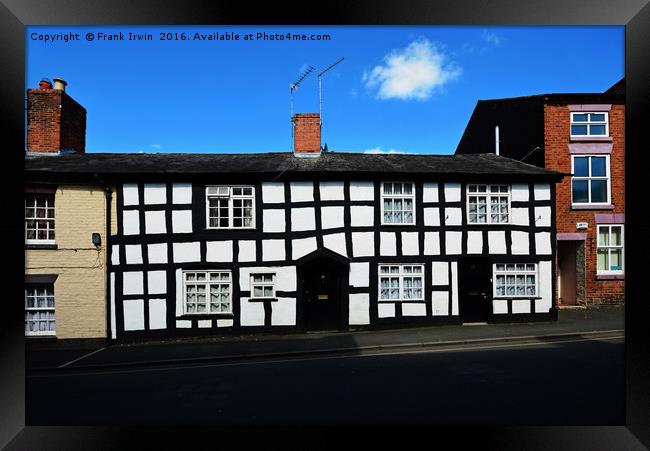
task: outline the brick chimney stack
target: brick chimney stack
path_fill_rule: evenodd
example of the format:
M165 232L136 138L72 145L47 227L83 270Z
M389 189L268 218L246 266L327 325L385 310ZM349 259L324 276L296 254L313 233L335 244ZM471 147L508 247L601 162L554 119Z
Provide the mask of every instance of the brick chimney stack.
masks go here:
M85 153L86 116L86 109L65 93L66 81L56 77L53 82L45 78L39 82L39 88L27 90L27 152L32 153L54 154L65 153Z
M316 157L320 156L321 150L321 137L320 114L316 113L298 113L293 116L294 155L298 157Z

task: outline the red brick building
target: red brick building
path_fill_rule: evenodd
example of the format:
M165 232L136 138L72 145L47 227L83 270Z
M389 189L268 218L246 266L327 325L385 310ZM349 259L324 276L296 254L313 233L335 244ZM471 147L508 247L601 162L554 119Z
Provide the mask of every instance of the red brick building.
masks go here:
M483 153L494 153L567 174L557 186L556 210L557 220L557 283L558 305L617 303L624 302L625 184L625 78L602 93L545 94L522 97L478 101L463 135L456 150L456 154Z

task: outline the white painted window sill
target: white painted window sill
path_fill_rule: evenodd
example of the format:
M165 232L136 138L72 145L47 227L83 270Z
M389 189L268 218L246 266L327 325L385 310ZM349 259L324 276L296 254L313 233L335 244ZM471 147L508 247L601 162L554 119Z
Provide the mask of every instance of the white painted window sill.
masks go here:
M572 204L571 209L574 210L612 210L616 207L615 206L611 204Z

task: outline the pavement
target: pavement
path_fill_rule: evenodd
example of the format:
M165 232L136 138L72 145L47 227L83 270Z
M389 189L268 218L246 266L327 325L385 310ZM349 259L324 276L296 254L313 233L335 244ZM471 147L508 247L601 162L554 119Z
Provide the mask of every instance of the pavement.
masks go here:
M438 326L373 331L272 334L229 335L108 345L96 344L67 344L63 342L26 342L26 370L34 372L43 371L63 371L77 369L95 369L177 363L194 363L283 356L292 356L334 353L359 353L369 351L406 349L420 347L448 346L458 344L496 342L511 342L533 339L548 339L579 336L587 338L624 330L624 306L619 305L559 310L558 321L525 323Z

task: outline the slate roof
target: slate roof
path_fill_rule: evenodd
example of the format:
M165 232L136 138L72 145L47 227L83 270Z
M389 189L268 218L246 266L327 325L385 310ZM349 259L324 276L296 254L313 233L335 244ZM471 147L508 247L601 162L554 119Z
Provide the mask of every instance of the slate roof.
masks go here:
M621 94L625 95L626 89L626 79L624 76L622 79L617 82L604 92L608 93L612 93Z
M535 101L542 101L548 103L573 103L577 104L588 103L625 103L625 91L620 89L620 86L615 85L609 90L602 93L552 93L513 97L492 99L482 99L477 101L477 104L504 103L511 103Z
M94 174L109 176L145 174L152 175L247 174L301 174L308 175L314 172L324 174L416 174L437 175L534 176L538 178L561 178L562 174L515 160L490 154L450 155L375 154L332 152L324 153L318 158L297 158L290 152L279 153L235 154L143 154L91 153L78 155L32 156L26 157L25 167L28 174L53 175L71 175Z

